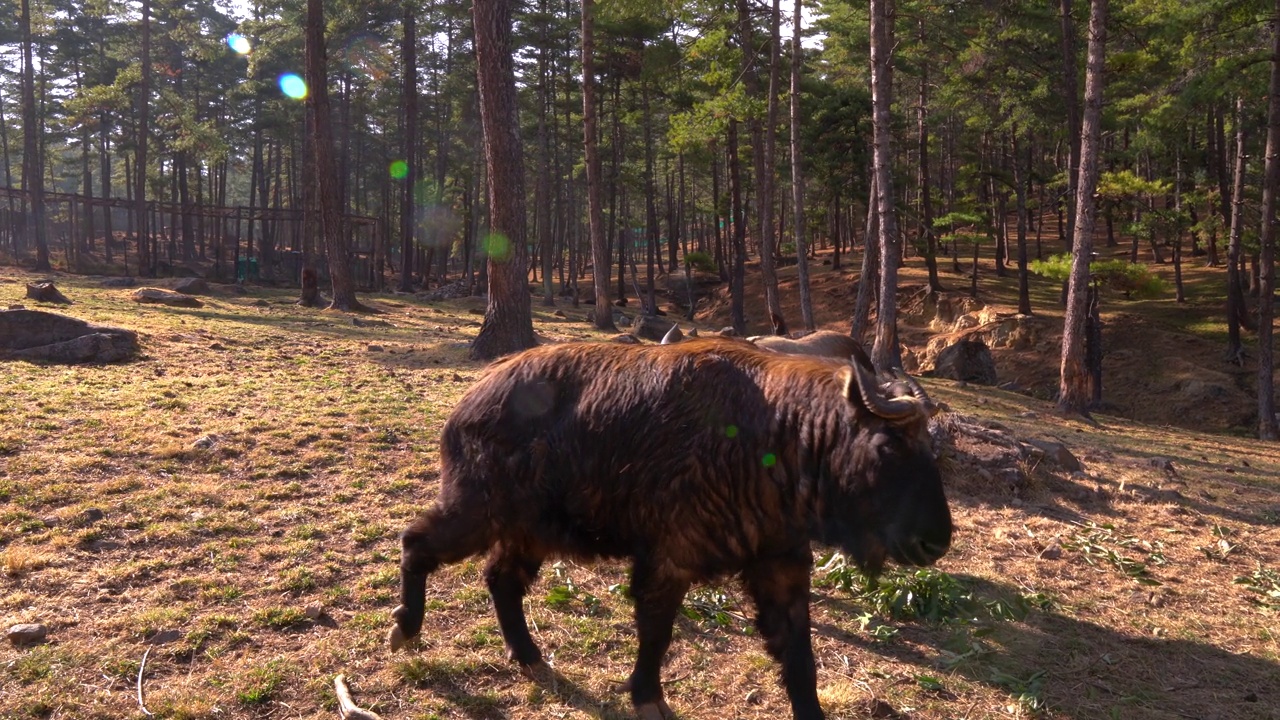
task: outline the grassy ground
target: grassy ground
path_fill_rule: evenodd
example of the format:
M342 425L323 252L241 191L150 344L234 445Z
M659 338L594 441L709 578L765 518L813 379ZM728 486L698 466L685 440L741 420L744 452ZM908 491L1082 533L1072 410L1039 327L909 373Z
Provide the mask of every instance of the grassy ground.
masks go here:
M436 438L443 418L482 367L465 359L466 342L478 330L480 300L426 303L404 296L365 296L384 313L353 324L352 316L296 307L291 292L251 287L246 295L219 288L201 310L142 307L91 278L55 278L74 303L66 314L140 331L145 355L135 362L103 367L0 364L0 626L39 621L50 627L49 643L27 648L0 646L0 717L139 718L138 669L147 709L164 718L336 718L331 677L346 672L360 703L392 718L627 718L630 705L612 690L629 672L635 644L621 566L548 565L526 603L535 634L559 676L532 683L507 662L476 559L432 576L423 646L392 657L382 644L398 585L396 535L437 492ZM1247 439L1101 415L1097 426L1056 417L1046 403L1018 394L931 380L930 393L1003 436L1061 440L1083 461L1085 471L1073 474L1034 459L1007 460L977 441L946 461L958 541L936 570L892 573L872 588L834 562L815 572L814 637L822 701L830 717L1280 718L1280 492L1280 449ZM776 669L751 629L749 604L733 582L690 593L665 672L667 697L682 718L787 718ZM564 319L535 304L537 330L547 342L593 337L580 309L562 308ZM29 274L0 268L0 308L20 302ZM1166 304L1152 310L1184 318Z

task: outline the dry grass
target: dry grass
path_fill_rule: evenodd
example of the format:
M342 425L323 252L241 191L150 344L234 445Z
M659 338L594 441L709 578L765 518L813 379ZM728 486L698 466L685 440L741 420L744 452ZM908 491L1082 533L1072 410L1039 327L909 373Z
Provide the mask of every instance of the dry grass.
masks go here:
M145 356L132 363L101 367L4 363L0 386L0 623L44 622L51 642L31 648L0 647L0 717L141 718L133 688L144 651L151 649L144 678L148 708L163 718L336 718L331 678L346 672L359 703L390 718L630 718L629 703L612 690L629 672L635 645L622 566L549 565L525 602L535 635L559 673L554 680L532 683L507 663L476 560L444 569L432 577L422 646L391 657L382 644L397 589L397 534L436 493L439 424L481 368L465 359L466 342L478 329L480 301L428 304L403 296L368 296L390 326L357 327L348 315L296 308L291 293L253 287L245 296L219 290L202 310L141 307L88 278L59 277L73 316L140 330ZM1046 403L1020 394L934 381L927 388L956 411L1003 427L1011 436L1062 440L1085 463L1075 476L1033 459L993 465L979 443L947 462L959 536L936 572L894 574L870 592L836 567L815 573L814 634L821 698L830 717L993 718L1274 718L1280 703L1280 633L1273 582L1280 583L1280 450L1251 440L1100 416L1097 426L1056 417ZM683 718L780 718L790 712L776 672L749 623L751 608L733 582L691 593L665 670L667 697ZM563 320L535 303L538 332L549 341L594 337L576 309ZM26 274L0 269L0 307L20 301ZM833 297L848 277L820 271L818 297ZM824 324L841 328L844 298L824 304ZM915 619L894 593L906 587L921 599ZM317 602L325 614L309 621L303 610Z

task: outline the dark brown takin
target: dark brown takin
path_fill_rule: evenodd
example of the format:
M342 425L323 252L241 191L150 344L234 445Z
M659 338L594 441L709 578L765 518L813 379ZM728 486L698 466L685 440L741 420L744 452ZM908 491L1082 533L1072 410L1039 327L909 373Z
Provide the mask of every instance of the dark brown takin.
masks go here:
M770 654L778 660L795 719L821 719L809 625L811 541L842 549L867 573L878 573L887 560L928 566L948 551L953 524L926 430L929 403L916 383L905 397L887 397L867 363L768 353L737 340L699 339L666 346L583 343L539 347L497 362L461 400L444 427L441 443L442 487L437 501L402 534L401 599L388 640L396 650L422 630L427 577L441 565L487 552L486 581L510 656L528 671L541 666L542 656L527 627L521 600L547 557L629 558L638 642L637 660L625 687L643 720L672 717L660 686L660 669L684 595L693 583L735 574L757 607L756 624Z

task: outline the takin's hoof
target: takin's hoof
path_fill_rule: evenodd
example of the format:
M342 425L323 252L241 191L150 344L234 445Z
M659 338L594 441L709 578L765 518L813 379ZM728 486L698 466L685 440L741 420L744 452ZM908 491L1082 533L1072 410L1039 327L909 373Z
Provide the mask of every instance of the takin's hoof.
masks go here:
M406 647L415 640L416 636L410 636L406 637L398 624L392 626L388 632L387 641L390 651L395 652Z
M643 705L636 708L637 717L641 720L675 720L676 717L674 713L664 700L660 699L655 702Z

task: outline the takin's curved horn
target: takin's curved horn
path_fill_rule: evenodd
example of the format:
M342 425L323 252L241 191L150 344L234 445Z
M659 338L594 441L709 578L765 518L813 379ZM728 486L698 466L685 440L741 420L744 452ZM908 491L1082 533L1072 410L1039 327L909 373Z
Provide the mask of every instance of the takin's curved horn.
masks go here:
M894 375L910 389L911 393L920 403L929 417L933 417L939 412L940 408L927 394L923 387L912 377L899 368L894 368Z
M685 339L680 329L678 324L674 324L667 332L662 339L660 345L675 344Z
M874 414L892 422L899 423L915 418L926 416L926 411L921 401L916 397L900 397L890 398L882 394L874 376L858 363L853 363L847 367L845 394L849 400L853 400L853 390L856 383L858 396L865 407Z

